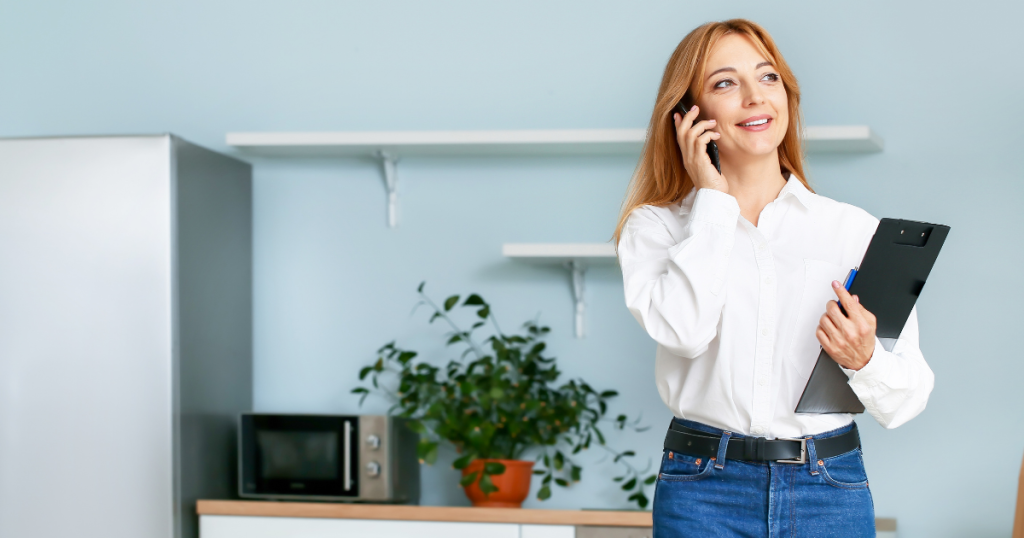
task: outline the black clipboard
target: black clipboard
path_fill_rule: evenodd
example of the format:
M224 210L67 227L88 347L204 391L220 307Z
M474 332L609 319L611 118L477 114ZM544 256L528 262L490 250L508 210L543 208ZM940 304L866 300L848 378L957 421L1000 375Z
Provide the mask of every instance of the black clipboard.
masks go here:
M891 351L911 313L950 229L948 226L896 219L881 219L851 286L850 293L857 295L862 305L877 317L876 335L886 350ZM849 379L837 363L822 349L795 411L797 413L863 413L865 408L848 384Z

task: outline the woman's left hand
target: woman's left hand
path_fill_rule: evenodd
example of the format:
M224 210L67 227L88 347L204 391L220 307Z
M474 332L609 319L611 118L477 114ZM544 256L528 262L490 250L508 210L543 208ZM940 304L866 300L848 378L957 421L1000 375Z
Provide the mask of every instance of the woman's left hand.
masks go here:
M842 367L851 370L859 370L865 366L871 358L875 347L876 317L861 305L857 296L852 295L837 281L833 281L832 286L848 315L844 316L836 301L828 301L826 308L826 312L820 319L816 335L824 350Z

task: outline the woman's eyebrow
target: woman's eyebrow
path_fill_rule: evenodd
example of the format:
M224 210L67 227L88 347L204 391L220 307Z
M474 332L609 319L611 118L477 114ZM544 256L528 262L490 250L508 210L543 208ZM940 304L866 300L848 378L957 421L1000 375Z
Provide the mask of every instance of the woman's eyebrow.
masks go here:
M708 75L706 78L710 78L721 72L737 72L736 68L730 67L724 67L719 69L718 69ZM759 69L766 66L771 66L773 65L770 61L765 61L760 63L755 66L755 70Z

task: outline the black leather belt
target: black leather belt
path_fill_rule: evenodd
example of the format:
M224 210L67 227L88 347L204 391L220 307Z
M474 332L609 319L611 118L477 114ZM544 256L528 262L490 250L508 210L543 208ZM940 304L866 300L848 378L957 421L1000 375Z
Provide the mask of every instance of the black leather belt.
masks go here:
M785 463L806 463L806 439L782 439L768 440L762 437L745 437L743 438L730 438L726 452L726 459L754 461L773 461ZM717 457L721 436L700 431L680 425L673 421L667 433L664 445L664 449L692 456L709 457ZM860 441L856 423L847 433L832 437L814 440L815 453L819 459L825 459L848 452L860 447Z

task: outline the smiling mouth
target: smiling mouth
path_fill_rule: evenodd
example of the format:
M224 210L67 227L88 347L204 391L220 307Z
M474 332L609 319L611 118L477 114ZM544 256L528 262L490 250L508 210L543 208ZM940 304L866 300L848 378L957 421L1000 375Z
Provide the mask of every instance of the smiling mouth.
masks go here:
M767 118L766 118L758 120L747 123L742 123L738 125L744 127L745 127L762 125L768 123L769 119Z

